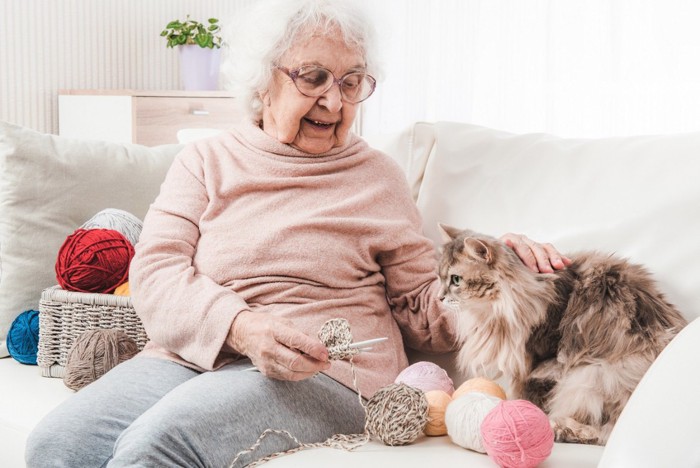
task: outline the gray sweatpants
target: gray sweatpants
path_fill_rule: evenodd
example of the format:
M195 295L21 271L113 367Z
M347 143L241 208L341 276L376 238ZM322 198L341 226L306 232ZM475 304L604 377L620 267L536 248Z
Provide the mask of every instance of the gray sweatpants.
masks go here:
M242 371L252 366L248 360L234 363L214 372L200 373L166 360L138 357L119 365L95 382L81 390L46 416L31 433L27 442L26 459L28 468L45 467L227 467L239 451L249 448L267 428L286 430L303 442L320 442L337 433L349 434L363 432L364 412L354 392L323 374L300 382L287 382L270 379L255 371ZM269 435L256 452L241 458L236 466L242 466L271 453L292 448L295 443L276 435Z

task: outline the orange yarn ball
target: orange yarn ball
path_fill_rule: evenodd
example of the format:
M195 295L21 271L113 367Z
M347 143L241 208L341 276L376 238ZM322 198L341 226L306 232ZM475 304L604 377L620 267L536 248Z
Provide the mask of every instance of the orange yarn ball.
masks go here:
M111 293L119 285L125 282L128 277L129 264L134 255L134 249L131 243L118 231L107 229L78 229L68 237L60 248L55 268L58 283L64 289L74 291L93 293Z
M424 393L428 403L428 422L424 429L424 433L429 436L443 436L447 434L447 428L445 424L445 413L447 405L453 400L447 392L440 390L433 390Z
M505 392L502 387L495 382L481 377L475 377L464 382L456 389L452 396L453 399L470 392L478 392L493 396L505 400L506 396Z
M129 282L127 281L116 288L114 292L114 295L125 296L130 296L130 289Z

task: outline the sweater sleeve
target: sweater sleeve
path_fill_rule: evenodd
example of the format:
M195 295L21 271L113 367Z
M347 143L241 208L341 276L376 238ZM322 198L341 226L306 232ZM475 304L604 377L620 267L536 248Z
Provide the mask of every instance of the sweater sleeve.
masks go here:
M402 226L395 238L395 247L379 254L379 260L386 283L387 299L395 319L401 330L406 345L416 350L433 353L440 353L456 350L458 345L455 329L455 313L444 306L439 299L440 286L438 277L435 251L432 241L422 234L422 219L402 176L399 184L404 185L391 192L396 196L392 204L399 209L398 216L404 218L398 224Z
M151 341L203 369L211 370L217 367L222 348L234 318L240 311L249 309L247 303L237 294L197 271L193 260L200 234L199 220L209 202L204 179L203 159L193 146L189 146L176 157L163 183L159 194L146 215L143 228L130 269L130 284L133 304Z

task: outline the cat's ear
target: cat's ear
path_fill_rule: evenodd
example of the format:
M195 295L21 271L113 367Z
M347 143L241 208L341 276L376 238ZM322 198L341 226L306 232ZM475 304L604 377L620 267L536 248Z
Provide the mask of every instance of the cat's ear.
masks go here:
M485 242L479 239L472 237L466 237L464 240L465 251L470 253L474 258L482 260L486 263L490 265L493 261L494 256L493 255L492 248Z
M454 240L462 231L462 230L442 223L438 223L438 229L444 242L450 242Z

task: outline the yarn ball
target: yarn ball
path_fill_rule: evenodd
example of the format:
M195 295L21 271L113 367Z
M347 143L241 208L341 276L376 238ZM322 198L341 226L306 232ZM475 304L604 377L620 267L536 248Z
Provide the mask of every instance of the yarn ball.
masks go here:
M118 364L131 358L139 352L136 342L121 329L94 329L83 332L75 341L69 350L63 379L66 386L73 390L78 390L99 378Z
M547 458L551 453L554 442L554 434L547 416L543 411L531 402L524 400L500 401L486 417L481 426L483 444L489 457L502 467L507 468L531 468L536 466Z
M449 437L456 445L482 453L486 453L481 430L483 422L487 416L502 400L494 396L478 392L470 392L457 399L453 399L448 405L445 414L445 423Z
M459 386L452 395L453 400L471 392L479 392L494 396L505 401L506 397L506 394L502 387L495 382L481 377L476 377L466 381Z
M119 285L125 282L128 277L129 264L134 255L134 249L131 243L118 231L107 229L78 229L66 239L60 248L55 268L58 283L64 289L74 291L96 293L111 293Z
M440 390L433 390L425 392L425 396L428 402L429 407L428 414L428 421L424 429L424 433L429 436L443 436L447 434L447 429L445 423L445 412L448 404L453 400L447 392Z
M423 392L403 383L391 384L380 389L371 397L366 406L366 418L365 429L370 435L378 438L386 445L392 446L409 444L420 436L428 420L428 402Z
M126 211L113 208L109 208L101 211L96 214L82 225L80 229L93 229L98 228L115 230L121 233L132 245L136 245L139 239L143 225L142 221L134 215Z
M395 379L395 383L401 382L424 391L441 390L451 395L454 391L453 381L449 376L446 371L436 364L426 361L421 361L413 364L404 369Z
M6 343L9 354L17 361L23 364L27 364L36 365L39 339L39 311L35 310L26 310L16 317L11 325L6 338Z
M116 288L113 294L115 295L124 296L130 296L130 289L129 282L127 281Z

